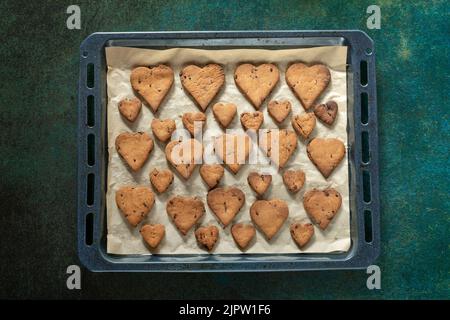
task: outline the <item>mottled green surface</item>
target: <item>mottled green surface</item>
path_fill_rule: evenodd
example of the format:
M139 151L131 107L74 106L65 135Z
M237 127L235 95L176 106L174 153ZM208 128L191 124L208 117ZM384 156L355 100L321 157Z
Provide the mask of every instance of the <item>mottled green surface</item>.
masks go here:
M447 1L413 1L400 4L396 1L327 1L320 5L313 1L254 2L246 1L166 1L123 2L78 2L82 12L82 30L71 31L65 27L66 9L73 1L51 1L47 4L31 1L0 1L0 29L2 33L0 52L1 69L0 99L0 224L1 228L0 271L0 297L45 298L357 298L450 298L449 197L448 193L449 171L448 165L449 149L449 6ZM382 254L378 262L382 270L382 291L366 290L366 275L364 271L239 274L95 274L83 270L82 291L68 291L65 284L67 265L78 263L76 249L76 105L79 45L86 36L95 31L224 30L247 30L252 29L360 29L366 31L376 42L380 137L382 232ZM374 3L380 4L382 14L381 30L366 30L366 7Z

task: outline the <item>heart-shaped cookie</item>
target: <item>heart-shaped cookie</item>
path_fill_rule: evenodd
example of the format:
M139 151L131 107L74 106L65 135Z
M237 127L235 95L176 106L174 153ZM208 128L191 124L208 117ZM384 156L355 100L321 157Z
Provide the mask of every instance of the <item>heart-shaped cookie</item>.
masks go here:
M188 65L181 71L180 76L181 82L184 88L193 98L204 112L208 106L217 94L225 82L224 72L222 66L215 64L209 64L203 67L199 67L195 65Z
M200 174L202 178L209 187L210 188L214 188L219 183L222 178L224 174L224 169L222 165L218 164L203 164L200 168Z
M303 139L307 139L311 133L314 129L316 124L316 119L313 113L304 113L299 115L295 115L292 119L292 125L295 130Z
M260 174L256 172L251 172L248 176L247 180L250 186L257 194L261 196L262 195L266 192L270 185L272 180L272 175L268 174Z
M291 224L290 229L291 236L300 248L304 247L310 240L314 234L314 227L311 223L307 222L304 222L300 223L295 223Z
M291 111L291 103L287 100L285 100L279 101L274 100L269 102L268 107L268 112L271 117L279 124L283 122L289 114Z
M236 84L244 95L252 104L257 109L259 109L263 102L271 92L278 82L279 80L279 69L273 64L262 64L258 66L255 66L251 64L241 64L236 68L234 76Z
M133 122L135 121L141 109L142 104L140 100L136 98L131 98L133 99L125 99L120 101L118 105L118 108L121 115L128 120L128 121Z
M253 203L250 209L250 215L252 220L255 224L265 235L269 241L280 229L287 218L289 213L288 207L285 201L278 199L273 199L271 200L258 200Z
M224 134L214 139L214 149L215 153L227 166L235 175L238 172L242 164L244 164L248 158L251 146L251 141L249 137L245 134Z
M172 86L174 79L173 71L168 65L159 65L154 67L138 67L132 70L130 80L132 87L139 95L143 97L150 106L154 113L157 111L161 103Z
M165 142L169 140L170 140L172 133L175 131L176 127L175 121L172 119L167 119L161 120L156 118L152 120L151 124L151 128L153 133L161 142Z
M327 125L332 125L337 115L338 110L338 106L336 102L332 101L329 101L324 104L320 104L315 107L314 109L314 113L321 121Z
M196 238L198 243L209 251L211 251L214 247L218 239L219 233L219 229L215 226L207 226L205 227L201 227L196 230L195 233Z
M141 228L140 232L143 238L148 245L152 248L156 248L159 244L165 235L165 229L164 225L160 224L146 224Z
M174 177L172 172L169 170L159 170L155 168L151 171L150 176L150 180L154 188L160 193L164 193L173 182Z
M342 199L340 193L334 189L330 188L329 189L321 190L314 189L306 192L304 196L303 203L305 210L308 214L313 222L319 226L323 230L325 230L340 208L341 207Z
M190 132L191 136L195 136L197 134L201 134L206 123L206 117L204 113L200 112L194 112L196 113L187 112L189 113L184 113L182 117L182 121L185 128Z
M116 149L119 154L126 162L133 171L137 171L143 166L149 155L153 149L154 142L148 134L143 132L131 133L126 133L122 133L116 138L115 143Z
M207 197L207 202L209 207L212 211L217 217L222 224L224 228L233 220L236 215L241 209L245 202L245 196L243 192L239 189L234 187L229 187L227 188L217 188L212 190L208 192Z
M297 148L297 136L293 131L284 129L280 130L276 129L271 129L265 131L260 134L260 146L262 150L271 160L275 164L280 168L283 168L291 156ZM278 152L276 152L277 148L278 145Z
M115 196L116 203L118 207L127 220L128 220L129 224L135 227L146 217L153 207L155 199L152 191L148 187L142 186L130 187L132 186L125 186L117 190Z
M245 249L254 237L256 233L255 229L253 225L249 223L236 223L238 224L234 224L231 228L231 233L235 241L241 249Z
M337 167L344 157L345 153L345 147L343 142L338 139L334 138L322 139L324 138L315 138L307 145L307 152L308 156L325 178L328 178L336 167Z
M229 103L216 103L213 107L213 113L215 118L223 128L227 128L232 121L236 114L237 110L237 108L235 104Z
M309 67L301 62L290 65L286 72L286 82L300 101L305 109L308 110L327 87L331 78L330 70L325 65L319 64L313 65Z
M175 196L168 201L166 205L166 210L169 216L172 220L179 231L185 236L189 231L205 213L205 208L203 202L199 198L195 197L191 197Z
M303 186L305 182L305 173L301 170L286 170L283 174L283 181L289 191L293 193L297 193Z
M242 125L245 131L246 130L251 130L258 131L262 124L264 120L263 112L257 111L252 113L250 112L245 112L241 114L240 119Z
M202 157L203 148L200 142L195 139L189 139L184 141L174 140L168 143L165 149L166 158L179 173L183 178L188 179L193 172L197 164L201 163Z

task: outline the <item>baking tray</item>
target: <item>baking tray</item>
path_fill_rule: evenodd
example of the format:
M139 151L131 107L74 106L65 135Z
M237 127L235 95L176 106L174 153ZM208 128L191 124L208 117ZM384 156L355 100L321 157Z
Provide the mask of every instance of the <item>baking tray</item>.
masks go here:
M373 42L363 31L345 31L243 31L221 32L144 32L122 33L94 33L84 40L80 48L78 111L78 251L81 263L91 271L137 272L141 271L172 272L215 272L274 271L288 271L338 269L362 269L372 264L380 253L380 232L377 113L375 67L375 52ZM349 251L336 253L282 254L260 254L252 255L238 254L216 255L114 255L106 253L106 191L108 152L106 111L107 103L106 78L107 68L104 48L108 46L121 46L158 49L181 47L208 49L253 48L278 49L326 46L332 45L348 46L347 66L348 148L350 195L350 226L351 246Z

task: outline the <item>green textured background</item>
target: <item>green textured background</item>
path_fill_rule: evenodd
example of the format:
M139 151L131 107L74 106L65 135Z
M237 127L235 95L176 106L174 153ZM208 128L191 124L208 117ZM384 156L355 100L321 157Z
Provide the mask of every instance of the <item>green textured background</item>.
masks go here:
M449 141L449 5L447 1L351 1L282 1L170 1L86 2L88 1L1 1L0 6L0 28L1 32L0 133L0 298L327 298L450 298L449 193ZM362 29L375 40L377 55L378 106L380 139L382 231L382 253L378 262L382 271L382 290L369 291L366 287L366 275L364 271L238 274L95 274L83 269L81 291L66 290L66 266L78 263L76 248L76 151L78 48L82 40L92 32L101 31L224 30L273 30L277 29ZM379 4L382 14L381 30L366 30L366 7L371 4ZM71 4L81 5L82 30L66 29L66 7Z

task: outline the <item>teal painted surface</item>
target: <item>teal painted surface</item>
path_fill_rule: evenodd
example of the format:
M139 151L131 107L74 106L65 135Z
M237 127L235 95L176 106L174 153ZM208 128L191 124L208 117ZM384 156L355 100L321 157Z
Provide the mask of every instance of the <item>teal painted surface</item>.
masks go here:
M1 69L0 101L0 224L2 228L0 254L0 297L45 298L292 298L300 299L325 298L450 298L450 215L448 187L449 179L449 69L449 4L445 1L404 2L390 1L327 1L317 5L315 1L285 1L278 3L271 1L198 1L137 1L132 3L105 1L92 2L80 1L83 29L71 31L65 27L66 9L73 1L52 1L48 4L28 1L1 1L0 6L0 29L3 35L0 50ZM76 249L76 104L79 44L88 34L97 31L224 30L251 30L301 29L362 29L374 39L376 45L379 112L382 227L382 253L378 263L382 270L382 291L368 291L365 284L367 276L364 271L239 274L93 274L83 270L82 291L68 291L65 286L67 265L78 263ZM366 30L366 7L371 4L379 4L382 14L381 30Z

